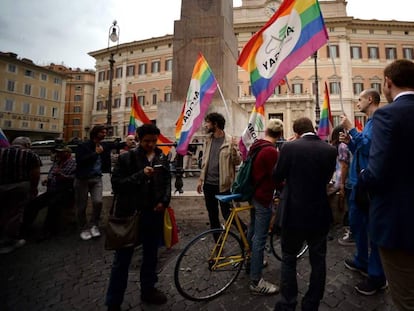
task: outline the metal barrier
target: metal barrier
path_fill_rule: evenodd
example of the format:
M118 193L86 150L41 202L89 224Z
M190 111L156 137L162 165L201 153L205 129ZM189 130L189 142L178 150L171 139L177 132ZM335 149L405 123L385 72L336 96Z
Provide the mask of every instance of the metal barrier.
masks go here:
M174 193L178 193L180 194L184 193L183 186L183 177L185 173L199 173L202 171L199 169L184 169L183 165L184 155L176 154L174 161L170 161L170 170L171 174L175 176L175 181L174 183L175 189ZM54 151L57 145L51 146L32 146L31 150L39 155L40 159L43 161L49 160L53 161L55 153ZM114 148L115 154L119 154L119 150L123 148L126 145L123 143L115 143L116 148ZM160 144L157 146L163 146L176 147L176 143ZM75 157L77 145L66 145L71 148ZM189 143L192 145L202 146L204 143ZM47 172L42 172L42 175L47 174Z

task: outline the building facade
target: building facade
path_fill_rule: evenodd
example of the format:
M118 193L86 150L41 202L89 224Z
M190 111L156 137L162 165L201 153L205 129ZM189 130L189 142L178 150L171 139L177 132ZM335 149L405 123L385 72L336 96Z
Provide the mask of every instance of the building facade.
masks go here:
M65 74L67 78L66 83L66 89L63 130L62 137L64 141L71 142L87 139L89 139L89 135L92 111L94 101L95 81L95 71L86 69L85 70L68 68L62 65L56 65L52 64L46 67L51 70Z
M34 64L31 60L23 58L19 59L16 54L0 52L0 126L10 141L19 136L26 136L30 137L32 141L61 138L63 129L64 117L64 103L66 83L66 75Z
M285 122L286 136L292 135L291 125L296 118L306 116L316 121L316 108L322 104L324 96L324 86L327 82L330 95L331 108L335 124L339 123L339 117L344 111L351 119L356 118L364 125L365 119L356 107L359 93L365 88L375 88L382 94L383 70L386 65L398 58L414 59L414 22L367 20L356 19L346 14L346 0L334 0L330 1L319 1L329 35L329 43L317 52L316 57L310 57L287 75L288 83L277 87L265 106L266 119L279 118ZM114 53L115 64L114 68L112 114L112 121L115 136L125 136L128 123L132 98L134 92L150 119L157 120L157 103L171 101L172 57L173 34L166 36L122 44L117 46L88 53L96 59L95 94L91 120L91 125L105 123L107 110L109 66L110 53ZM242 7L235 7L233 11L234 29L240 52L248 41L267 21L282 1L254 0L242 0ZM238 103L249 112L252 108L256 100L251 92L249 75L241 68L236 68L238 75ZM175 122L178 116L173 115L170 122ZM165 133L166 136L173 137L173 133ZM189 84L181 86L187 90ZM386 100L382 95L382 104Z

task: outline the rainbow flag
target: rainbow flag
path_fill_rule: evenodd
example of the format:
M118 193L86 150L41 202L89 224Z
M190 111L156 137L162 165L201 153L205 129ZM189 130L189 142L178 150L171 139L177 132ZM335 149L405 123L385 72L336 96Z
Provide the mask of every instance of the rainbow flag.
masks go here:
M10 144L6 136L0 127L0 147L2 148L9 147L10 145Z
M321 111L320 114L320 120L317 132L317 135L323 140L327 140L332 130L333 126L333 120L331 112L329 94L327 84L325 81L325 93Z
M151 121L145 113L142 108L140 104L138 102L135 93L134 93L133 97L133 101L131 109L130 119L128 127L128 135L135 135L137 126L141 125L142 124L148 124L152 123ZM158 138L157 142L158 146L160 144L174 143L173 142L161 134L160 134ZM171 148L171 146L159 146L159 147L163 152L166 156L168 154Z
M256 98L256 106L262 106L283 78L293 69L327 42L328 36L321 11L317 0L284 0L280 7L267 23L250 39L243 49L238 60L237 64L250 73L250 77L253 94Z
M247 128L243 132L239 142L239 149L242 155L243 161L246 160L248 152L251 146L258 138L262 138L264 130L265 116L264 110L264 106L256 107L254 106L252 110Z
M193 135L200 127L210 104L213 96L218 86L216 80L212 71L203 55L199 53L198 58L194 67L185 103L177 122L176 129L177 145L176 152L182 155L187 155L188 146Z

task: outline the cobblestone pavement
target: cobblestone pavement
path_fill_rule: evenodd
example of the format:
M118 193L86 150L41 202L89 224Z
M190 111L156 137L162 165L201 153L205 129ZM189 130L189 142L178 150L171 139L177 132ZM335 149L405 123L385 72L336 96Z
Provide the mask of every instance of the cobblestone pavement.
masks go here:
M67 230L57 237L41 242L36 242L35 237L40 229L42 213L34 226L33 238L29 238L25 246L7 255L0 255L0 310L14 311L75 310L105 310L104 301L113 256L113 252L103 250L104 237L87 241L80 241L76 228L67 225ZM128 285L122 310L200 310L204 311L257 310L272 310L278 296L255 296L250 294L247 275L242 271L237 280L220 296L208 302L195 302L187 300L178 293L174 285L173 274L176 257L190 239L208 228L206 211L198 199L192 207L174 206L178 225L180 229L180 242L170 250L160 247L159 276L158 287L168 295L168 303L163 306L153 306L141 303L139 285L140 249L136 249L130 269ZM327 267L327 281L325 294L319 310L372 311L395 311L388 289L370 297L365 297L356 293L354 286L363 279L359 274L345 269L342 261L353 253L353 248L340 246L336 240L342 233L341 228L332 232L334 239L328 242ZM298 263L297 275L299 291L299 302L306 290L310 272L307 253ZM270 265L263 271L265 279L278 284L280 264L270 253L265 254ZM195 188L195 179L186 179L189 189Z

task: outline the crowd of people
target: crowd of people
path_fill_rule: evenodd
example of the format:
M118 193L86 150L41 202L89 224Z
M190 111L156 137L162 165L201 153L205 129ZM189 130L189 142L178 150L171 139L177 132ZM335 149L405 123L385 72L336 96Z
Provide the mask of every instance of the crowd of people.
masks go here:
M364 128L360 133L345 114L341 115L340 123L333 131L329 142L319 139L311 120L304 116L293 121L294 136L286 140L281 147L276 143L283 138L284 125L280 119L268 120L263 139L255 140L249 151L250 157L254 155L252 180L255 186L249 224L242 223L250 245L248 268L251 294L270 295L279 294L274 310L295 310L298 303L298 287L296 277L297 254L305 241L309 247L310 274L308 288L301 301L301 310L317 310L325 293L327 244L331 225L340 223L347 230L338 243L355 247L353 258L344 258L344 267L367 277L354 287L358 294L373 295L389 287L394 303L399 310L414 310L414 243L410 230L414 217L413 177L414 169L410 157L414 152L414 144L410 136L414 131L414 123L410 121L414 113L414 63L407 60L398 60L389 64L384 70L383 92L389 104L380 107L380 93L373 88L360 92L357 107L367 118ZM151 304L167 304L167 296L156 287L158 276L156 271L158 251L163 229L163 214L171 199L171 183L170 160L156 145L160 130L154 124L144 124L137 129L136 136L129 134L112 170L111 151L116 147L110 142L104 142L108 129L102 125L95 126L90 133L90 139L79 144L73 159L71 149L64 145L55 147L55 160L43 184L47 186L47 191L38 196L41 160L30 148L30 138L16 137L10 147L0 147L0 254L7 254L24 245L32 224L40 209L49 207L43 227L42 239L59 234L62 209L76 207L80 239L87 240L100 237L103 186L101 174L110 172L116 217L125 217L140 212L140 241L143 250L140 277L142 301ZM221 227L220 212L225 220L229 217L231 205L216 200L216 194L229 194L242 159L236 138L225 132L225 118L220 113L212 112L205 116L206 137L203 145L200 175L196 189L204 198L211 229ZM128 273L134 250L133 246L115 250L105 303L109 310L120 310L128 282ZM280 194L277 209L278 225L281 235L282 260L279 280L269 280L265 273L264 251L276 192ZM186 168L191 167L196 148L190 150L184 162ZM92 208L91 218L87 219L88 194L91 198ZM360 201L361 192L368 194L368 201ZM333 218L333 209L337 209L340 213Z

